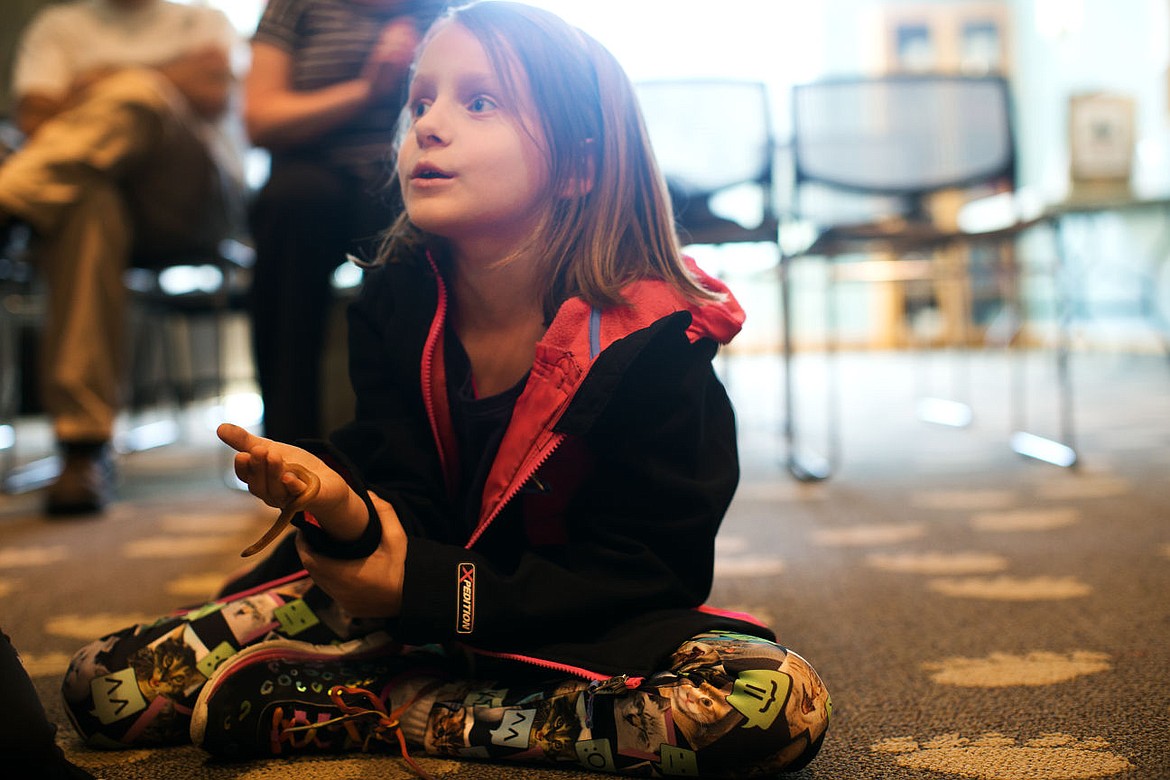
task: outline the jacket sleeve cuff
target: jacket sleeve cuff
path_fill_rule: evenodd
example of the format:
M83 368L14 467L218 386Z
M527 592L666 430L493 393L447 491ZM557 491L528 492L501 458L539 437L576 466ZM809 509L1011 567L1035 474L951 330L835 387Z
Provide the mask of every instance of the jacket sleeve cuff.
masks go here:
M329 535L309 513L299 513L291 523L300 530L306 542L315 552L331 558L352 560L368 557L378 548L382 537L382 527L364 482L342 453L324 440L300 440L297 445L317 456L342 477L361 499L367 510L367 524L362 534L356 540L342 541Z

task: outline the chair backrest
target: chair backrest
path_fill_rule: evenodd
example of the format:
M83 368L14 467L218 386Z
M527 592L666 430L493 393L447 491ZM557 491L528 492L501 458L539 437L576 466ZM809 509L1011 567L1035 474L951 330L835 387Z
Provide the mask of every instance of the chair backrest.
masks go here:
M1011 103L1006 80L998 76L918 75L893 75L873 78L839 78L797 85L792 90L793 164L798 212L804 204L804 191L816 186L864 196L894 196L911 212L919 208L924 197L943 190L968 188L994 182L1014 187L1016 162Z
M728 216L743 225L774 221L773 168L775 146L768 87L761 81L734 79L678 79L640 82L636 89L658 163L676 199L685 198L696 212L705 212L711 197L735 187L747 185L756 191L757 204L747 210L757 212L744 218L733 214ZM702 230L703 224L688 224L687 213L680 215L680 227L691 232Z

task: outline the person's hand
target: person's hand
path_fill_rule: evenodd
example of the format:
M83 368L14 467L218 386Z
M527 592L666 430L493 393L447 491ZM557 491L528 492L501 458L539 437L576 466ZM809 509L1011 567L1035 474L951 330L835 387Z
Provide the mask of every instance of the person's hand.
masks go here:
M396 616L400 613L407 546L407 537L390 503L370 494L382 525L383 537L378 547L368 558L353 560L341 560L319 555L305 542L303 535L298 535L296 543L301 560L312 579L350 615L365 618L384 618Z
M403 77L409 68L419 41L418 33L412 20L408 18L400 18L392 21L384 28L375 46L367 58L361 77L370 85L371 97L382 97L395 92L401 86Z
M278 508L284 507L303 492L308 485L288 468L290 464L295 463L317 475L322 484L318 496L324 493L333 494L334 501L340 495L351 490L342 478L315 456L301 448L257 436L236 425L226 423L218 426L217 435L222 441L237 451L233 463L236 476L248 486L249 492L270 506Z
M216 45L207 45L189 51L170 61L158 66L158 71L168 78L185 97L198 115L208 118L216 117L226 110L231 84L233 80L227 52Z
M236 476L247 485L250 492L272 507L283 508L299 497L309 485L289 468L294 463L315 475L321 483L317 492L303 507L316 518L323 529L332 536L343 541L358 539L370 521L365 504L340 475L313 454L298 447L257 436L236 425L226 423L219 426L216 433L222 441L237 451L233 463Z

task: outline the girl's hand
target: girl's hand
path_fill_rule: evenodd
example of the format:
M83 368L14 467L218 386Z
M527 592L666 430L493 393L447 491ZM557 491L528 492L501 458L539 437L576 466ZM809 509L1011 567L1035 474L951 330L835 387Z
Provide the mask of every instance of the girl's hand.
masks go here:
M237 451L234 460L234 470L237 477L248 486L250 492L271 507L284 508L304 492L308 484L289 469L291 464L296 464L316 475L320 483L318 493L303 507L316 517L322 528L331 535L343 541L357 539L365 529L369 518L365 504L341 477L316 456L301 448L257 436L236 425L226 423L219 426L216 433L222 441Z
M400 612L407 545L407 539L396 513L388 502L371 493L371 498L382 525L383 533L379 547L368 558L355 560L342 560L319 556L305 543L303 535L298 535L296 543L301 560L314 582L319 585L351 616L365 618L385 618L397 616Z

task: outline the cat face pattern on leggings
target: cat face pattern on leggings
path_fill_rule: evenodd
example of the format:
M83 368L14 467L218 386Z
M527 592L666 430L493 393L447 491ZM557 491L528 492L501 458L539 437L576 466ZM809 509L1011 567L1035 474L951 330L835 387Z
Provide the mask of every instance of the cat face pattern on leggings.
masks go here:
M115 632L80 649L72 659L61 687L70 717L91 746L112 748L188 742L189 714L201 687L221 663L244 647L268 637L294 638L312 642L330 642L349 634L357 623L343 615L327 596L306 577L271 590L226 603L214 603L186 613Z
M718 776L726 766L735 776L767 775L783 768L795 768L812 759L826 730L832 703L818 674L798 655L752 636L711 632L684 643L672 657L669 671L644 680L636 689L570 680L545 690L517 691L455 683L440 691L429 716L424 747L427 753L460 757L568 762L599 770L647 776L671 775Z

